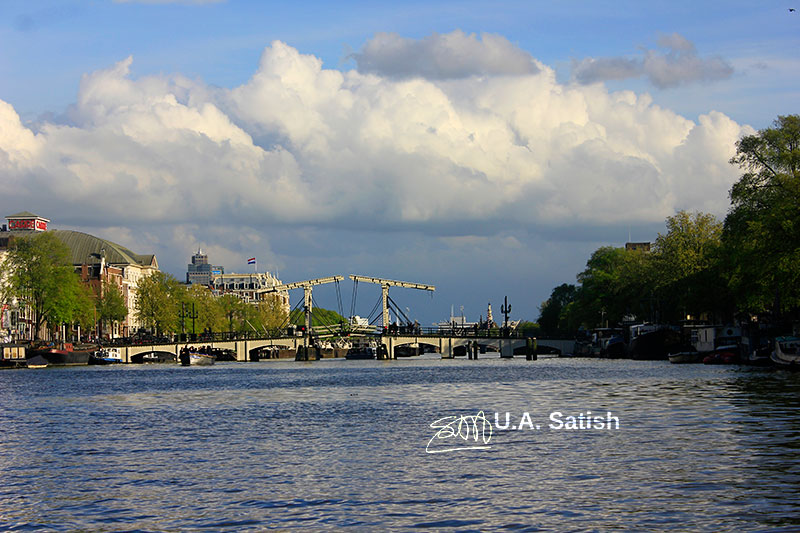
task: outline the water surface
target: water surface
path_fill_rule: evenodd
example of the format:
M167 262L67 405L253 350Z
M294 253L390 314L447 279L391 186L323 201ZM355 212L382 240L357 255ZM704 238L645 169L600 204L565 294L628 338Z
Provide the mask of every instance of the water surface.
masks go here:
M277 529L332 530L573 531L602 529L740 531L800 529L800 375L780 371L622 360L544 359L533 362L518 359L429 360L220 363L211 367L136 365L0 371L0 528L4 530L161 531L189 530L232 531ZM436 432L429 424L445 416L475 415L481 410L493 424L496 411L516 425L525 412L540 429L494 430L489 449L428 454L425 447ZM566 430L549 428L551 412L567 415L614 413L620 429Z

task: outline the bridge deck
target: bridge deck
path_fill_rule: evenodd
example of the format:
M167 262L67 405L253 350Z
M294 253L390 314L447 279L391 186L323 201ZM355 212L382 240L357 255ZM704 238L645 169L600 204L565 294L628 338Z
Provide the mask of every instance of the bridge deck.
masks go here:
M498 352L504 357L526 354L533 342L533 350L544 347L555 349L560 353L573 353L575 340L537 339L518 337L504 337L485 335L438 335L422 332L418 334L376 335L350 338L354 340L368 338L374 340L384 347L388 358L396 359L396 348L420 346L428 347L428 351L435 351L442 354L442 358L449 358L464 354L467 348L473 351L477 349L479 353ZM130 362L133 355L155 351L163 351L178 354L184 346L205 346L234 350L237 361L249 361L251 352L266 347L274 347L283 350L282 354L289 357L305 346L306 338L298 336L286 336L270 338L225 340L219 341L201 340L195 342L127 345L117 346L122 353L123 361Z

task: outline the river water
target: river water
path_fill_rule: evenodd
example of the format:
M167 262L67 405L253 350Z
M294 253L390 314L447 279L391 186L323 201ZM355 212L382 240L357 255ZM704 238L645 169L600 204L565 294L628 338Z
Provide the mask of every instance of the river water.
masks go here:
M235 531L276 529L377 531L699 530L704 531L800 530L800 374L774 370L622 360L516 358L512 360L426 360L220 363L211 367L132 365L0 371L0 530L109 531ZM448 416L474 422L482 411L493 433L451 437L434 422ZM568 417L590 412L604 420L590 429L567 429Z

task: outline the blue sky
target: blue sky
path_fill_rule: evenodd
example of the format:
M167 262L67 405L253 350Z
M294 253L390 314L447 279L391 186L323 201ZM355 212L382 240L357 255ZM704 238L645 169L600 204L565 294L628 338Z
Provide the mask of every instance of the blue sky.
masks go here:
M246 270L246 257L259 255L259 267L279 270L285 282L332 274L356 273L437 284L435 298L403 292L394 297L427 323L447 317L452 304L473 319L508 294L517 318L534 319L553 285L574 281L592 250L602 245L654 239L665 218L679 209L704 210L724 217L727 191L738 173L726 163L737 137L768 126L778 114L797 113L800 21L790 2L403 2L216 2L6 1L0 12L0 157L5 177L0 204L7 214L28 209L51 219L54 226L74 228L115 240L141 253L156 252L163 268L181 278L192 248L201 246L229 270ZM321 290L322 305L334 305Z

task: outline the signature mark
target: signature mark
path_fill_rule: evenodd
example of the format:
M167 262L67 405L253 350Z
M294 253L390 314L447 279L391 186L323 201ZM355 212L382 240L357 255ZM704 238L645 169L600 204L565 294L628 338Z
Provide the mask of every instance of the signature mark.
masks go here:
M426 453L442 453L463 450L490 449L489 443L492 436L492 426L482 410L475 415L448 416L439 419L431 423L430 427L438 430L431 438L426 446ZM432 448L434 442L453 440L460 445L459 439L464 441L463 445L444 448ZM469 444L471 440L476 444Z

